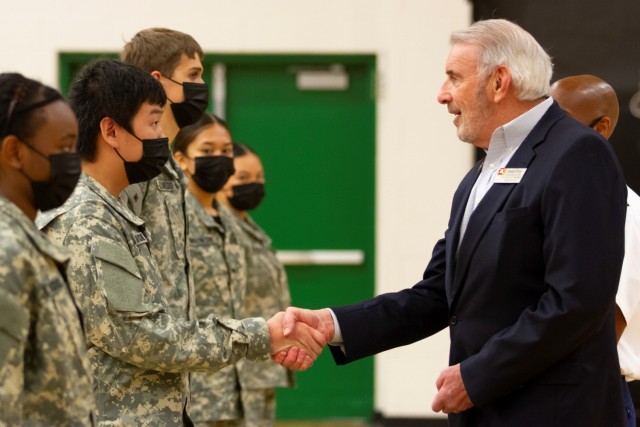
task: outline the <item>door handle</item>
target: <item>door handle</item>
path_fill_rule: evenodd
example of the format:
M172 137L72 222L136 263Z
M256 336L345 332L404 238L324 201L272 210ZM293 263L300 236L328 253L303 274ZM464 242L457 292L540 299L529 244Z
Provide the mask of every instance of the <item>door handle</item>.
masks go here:
M278 250L276 253L278 259L285 265L362 265L364 262L364 251L360 250Z

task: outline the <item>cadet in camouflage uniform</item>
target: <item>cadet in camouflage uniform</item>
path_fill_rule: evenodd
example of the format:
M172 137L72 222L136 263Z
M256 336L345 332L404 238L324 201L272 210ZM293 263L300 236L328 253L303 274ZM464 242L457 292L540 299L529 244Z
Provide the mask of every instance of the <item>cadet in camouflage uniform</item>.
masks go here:
M291 305L290 294L285 269L276 257L271 245L271 239L253 220L247 212L257 207L264 195L264 172L259 158L246 145L233 143L235 173L227 182L223 190L216 195L221 203L220 212L221 217L228 216L232 218L232 231L246 250L247 262L247 278L242 309L236 314L240 316L270 316ZM292 387L294 383L292 373L270 360L262 362L253 362L246 360L239 360L236 365L241 386L241 396L246 427L272 427L275 417L275 387Z
M80 160L76 153L77 125L75 117L57 91L17 74L0 74L0 137L2 148L0 155L0 425L17 426L85 426L93 424L92 415L95 405L91 384L91 377L80 313L63 276L70 253L49 241L33 224L37 210L59 206L75 187L80 171Z
M269 356L269 335L264 319L223 320L213 314L200 322L177 318L171 315L160 286L160 272L146 245L149 238L142 221L123 205L96 180L83 173L77 189L64 207L43 214L40 223L51 237L74 252L69 271L69 280L84 312L87 326L89 352L93 370L99 422L105 425L118 422L124 425L179 425L182 421L188 391L183 384L184 371L217 370L243 357L260 360Z
M170 311L174 316L195 319L195 302L193 277L189 258L188 239L189 230L184 196L187 188L186 178L171 156L159 175L151 180L134 184L125 189L120 198L129 206L137 216L144 220L151 237L149 244L150 250L161 270L165 296L168 302ZM197 42L188 34L163 28L152 28L138 32L125 46L121 55L122 61L144 69L160 81L170 101L170 108L166 108L161 119L162 126L170 142L174 139L179 129L198 120L207 108L209 92L202 78L202 65L203 51Z
M191 232L185 200L187 186L186 177L171 157L159 176L150 181L131 185L119 196L140 217L145 220L147 229L151 235L150 250L161 270L165 293L171 312L175 315L195 319L196 312L203 317L216 311L196 310L195 284L191 264L190 236L199 234ZM202 78L202 69L201 61L204 55L198 43L188 34L164 28L151 28L139 32L126 44L121 55L122 60L145 70L160 81L171 103L162 116L161 123L170 141L174 140L180 128L193 124L202 116L208 104L209 90Z
M229 212L225 215L219 213L215 195L233 172L232 141L225 122L216 116L206 114L195 124L181 129L174 142L174 157L189 179L189 192L187 196L187 209L190 228L190 251L196 287L197 316L205 316L210 312L224 317L235 318L242 310L247 269L244 249L230 229L233 218ZM235 366L229 366L215 373L194 373L191 379L191 414L196 426L242 426L242 410L238 374Z
M159 176L149 181L128 186L119 197L136 215L144 220L150 237L149 246L150 250L161 270L164 294L169 306L170 313L174 316L187 319L195 319L194 289L192 271L187 253L188 249L186 212L185 199L186 183L185 178L176 166L172 158L168 160Z
M240 305L244 291L247 270L244 250L230 230L229 218L221 214L216 219L207 213L202 206L192 195L187 194L187 203L191 228L190 243L196 289L197 315L201 317L211 313L230 318L236 318L241 309ZM196 426L207 425L241 425L242 411L238 376L235 365L231 365L215 373L193 373L191 379L191 414ZM219 422L226 419L227 423L211 423L212 419Z
M93 371L98 423L105 426L120 425L150 426L155 425L192 425L187 413L188 391L185 379L186 371L215 371L243 357L253 360L265 360L282 347L310 345L316 340L322 346L322 338L308 328L300 329L297 342L282 342L281 313L267 322L262 318L224 320L214 314L200 321L178 318L172 315L163 291L160 270L148 247L150 236L141 220L115 197L131 182L141 182L158 174L168 157L168 145L159 122L166 96L158 82L139 68L114 61L97 61L81 70L71 89L70 98L80 123L79 151L82 158L84 172L75 191L62 207L42 214L37 223L57 242L69 248L73 253L68 272L72 290L85 314L89 355ZM316 354L321 350L314 348L311 354Z
M184 195L187 187L186 179L171 156L157 177L131 185L122 192L120 199L139 217L145 221L146 229L150 236L148 244L152 255L160 268L164 295L168 304L168 310L174 317L195 320L195 299L193 277L189 258L188 225ZM208 102L208 89L201 77L203 52L197 42L188 34L167 29L153 28L138 32L125 46L121 56L123 61L143 69L159 80L177 112L175 116L172 108L166 108L161 119L161 124L170 142L174 139L179 127L176 119L195 121L203 114ZM183 375L184 388L189 390L189 375ZM181 87L182 82L187 82L185 88ZM185 108L192 116L184 113Z

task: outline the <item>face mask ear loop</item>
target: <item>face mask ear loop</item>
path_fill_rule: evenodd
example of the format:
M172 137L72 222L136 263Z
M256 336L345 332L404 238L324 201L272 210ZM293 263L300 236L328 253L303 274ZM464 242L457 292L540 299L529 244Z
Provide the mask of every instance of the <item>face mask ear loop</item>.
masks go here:
M161 76L167 79L175 84L179 85L183 87L183 84L172 79L172 78L165 76L161 74ZM174 104L174 100L173 102L167 95L167 100L172 104Z
M121 155L115 147L114 150L116 153L124 163L128 163Z
M144 144L144 141L138 137L133 133L128 130L124 127L120 125L116 122L121 128L138 140L142 143ZM124 163L130 163L123 158L116 148L113 148L116 153ZM144 146L143 144L143 148L144 150Z
M18 140L18 141L28 147L28 148L36 153L45 159L49 164L50 170L51 168L51 163L49 157L41 152L41 151L35 148L35 147L28 143L19 139ZM30 182L35 182L32 178L27 175L26 172L21 169L18 171L23 174Z
M30 144L25 141L19 140L20 142L36 153L42 157L47 160L49 160L48 156L43 153L39 150Z

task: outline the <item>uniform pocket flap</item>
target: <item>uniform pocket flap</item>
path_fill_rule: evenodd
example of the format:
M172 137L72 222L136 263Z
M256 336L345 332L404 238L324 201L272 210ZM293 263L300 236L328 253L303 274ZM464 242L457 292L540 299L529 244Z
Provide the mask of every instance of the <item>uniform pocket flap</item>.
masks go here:
M100 241L92 245L92 252L101 264L101 281L109 306L113 309L120 312L145 313L154 308L147 301L144 282L132 255L124 248L108 242Z
M29 321L28 315L18 298L11 294L1 291L0 292L0 330L4 331L10 336L14 338L18 341L21 341L25 339L29 329L28 325Z
M124 248L115 244L104 241L98 241L92 245L92 252L95 257L114 265L115 265L125 270L140 279L142 278L134 259L130 252Z

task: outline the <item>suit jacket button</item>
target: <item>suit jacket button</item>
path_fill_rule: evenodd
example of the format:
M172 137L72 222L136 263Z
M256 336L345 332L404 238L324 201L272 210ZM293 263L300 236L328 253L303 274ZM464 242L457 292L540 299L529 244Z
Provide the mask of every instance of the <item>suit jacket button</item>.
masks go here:
M456 325L457 321L457 317L455 316L451 316L450 319L450 325Z

